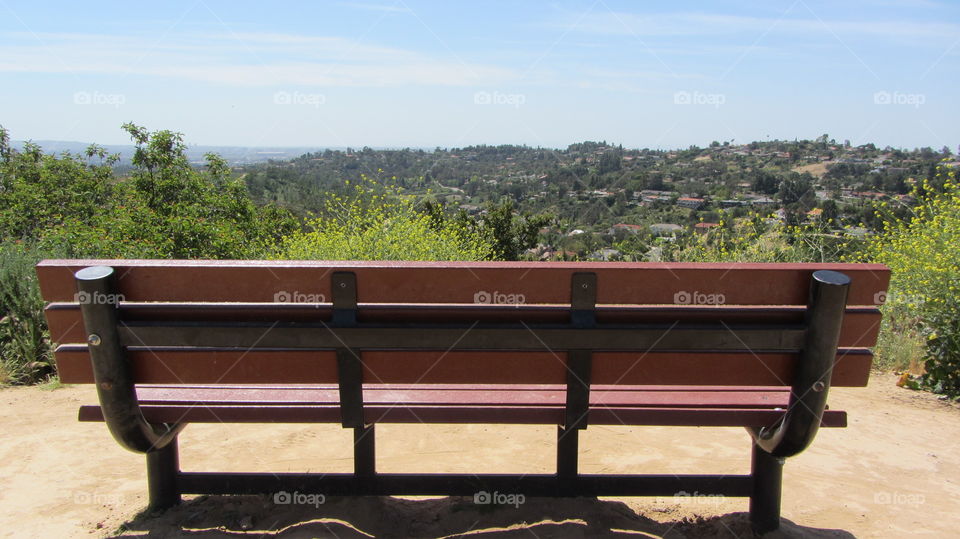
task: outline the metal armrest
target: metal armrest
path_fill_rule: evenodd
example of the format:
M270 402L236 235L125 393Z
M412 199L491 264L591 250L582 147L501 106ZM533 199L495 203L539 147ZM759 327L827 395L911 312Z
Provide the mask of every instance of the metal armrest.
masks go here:
M105 266L86 267L75 273L80 306L88 338L88 343L100 405L109 430L118 443L128 450L144 453L158 451L174 440L184 424L150 424L144 418L138 402L133 377L121 346L118 331L117 305L119 297L115 294L111 281L114 272L113 268Z
M814 273L811 280L810 295L806 317L807 328L803 348L794 378L787 412L780 423L772 427L750 428L757 445L772 456L781 458L793 456L803 451L815 438L824 412L845 309L850 280L847 275L834 271L822 270Z

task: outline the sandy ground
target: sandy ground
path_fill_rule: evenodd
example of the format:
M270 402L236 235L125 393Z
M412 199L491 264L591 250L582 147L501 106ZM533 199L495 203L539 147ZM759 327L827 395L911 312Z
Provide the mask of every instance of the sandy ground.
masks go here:
M0 482L0 537L90 537L111 536L192 537L451 537L751 537L746 516L747 500L697 497L594 499L527 499L520 507L475 505L472 498L328 498L323 505L274 505L267 496L188 497L183 505L159 515L144 514L146 488L144 458L119 448L103 424L77 423L77 405L96 401L92 387L74 386L51 391L33 387L0 389ZM823 429L811 449L786 463L781 537L960 537L960 409L927 394L896 388L893 375L875 375L868 389L832 389L831 406L851 412L848 429ZM378 469L385 472L551 472L554 460L553 427L505 426L385 426L378 427ZM251 426L190 425L181 436L181 466L187 471L351 471L351 435L336 425ZM587 473L747 473L749 466L749 436L741 429L591 427L584 436L580 468Z

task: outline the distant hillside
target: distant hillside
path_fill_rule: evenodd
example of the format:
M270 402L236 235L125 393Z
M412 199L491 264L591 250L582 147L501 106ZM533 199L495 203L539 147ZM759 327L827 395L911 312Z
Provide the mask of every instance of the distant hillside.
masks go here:
M217 153L232 165L240 165L262 163L272 160L288 160L308 153L328 149L323 147L250 147L228 146L189 146L186 153L191 163L203 163L205 153ZM36 140L31 142L38 144L47 153L60 153L64 152L81 153L91 144L86 142ZM134 145L103 145L109 153L121 154L120 166L129 166L134 150ZM15 148L22 149L24 141L12 141L11 145Z

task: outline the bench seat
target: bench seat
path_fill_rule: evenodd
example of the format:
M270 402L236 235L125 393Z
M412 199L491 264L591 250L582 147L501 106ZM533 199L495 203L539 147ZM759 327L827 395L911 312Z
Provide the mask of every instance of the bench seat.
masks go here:
M364 420L368 423L495 423L556 425L564 420L567 387L555 385L494 385L392 384L376 385L364 384ZM674 386L612 386L594 385L590 393L589 423L596 425L638 425L760 427L775 425L784 416L791 392L786 387ZM136 390L145 419L155 423L301 423L306 422L337 423L341 421L339 390L335 385L272 386L266 385L176 385L139 385ZM846 412L828 409L822 417L822 427L846 427ZM104 421L100 407L95 404L80 407L80 421Z

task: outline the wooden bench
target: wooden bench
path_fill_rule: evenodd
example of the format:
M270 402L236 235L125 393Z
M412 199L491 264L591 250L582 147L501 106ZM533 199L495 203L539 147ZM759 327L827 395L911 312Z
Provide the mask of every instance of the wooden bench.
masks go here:
M151 508L163 508L178 503L182 494L244 494L294 491L341 495L473 495L484 490L538 496L671 496L684 491L750 498L751 521L760 533L779 527L782 460L805 450L821 427L846 427L846 412L825 407L829 386L866 386L880 321L877 298L888 288L889 269L877 264L711 264L460 262L294 262L248 261L45 260L37 268L62 382L96 384L100 403L80 407L80 421L104 421L121 446L146 454ZM374 431L376 423L481 423L558 425L556 474L524 475L377 474ZM191 422L236 423L339 423L354 430L355 474L180 472L176 435ZM751 435L751 475L591 475L578 473L578 433L590 425L744 426Z

